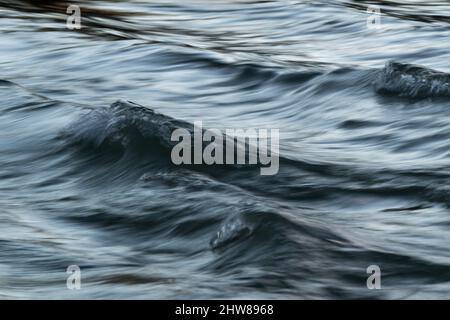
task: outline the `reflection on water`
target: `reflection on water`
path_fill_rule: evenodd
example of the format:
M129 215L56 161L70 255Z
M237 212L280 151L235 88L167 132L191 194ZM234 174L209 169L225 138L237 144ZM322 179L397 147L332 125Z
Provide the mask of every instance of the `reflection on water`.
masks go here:
M449 231L450 133L448 99L450 95L449 1L387 1L132 1L80 1L82 30L67 30L67 1L0 1L0 94L0 298L447 298L450 278ZM280 172L274 176L261 176L258 168L216 166L176 167L169 162L167 123L183 127L200 119L207 128L280 128ZM69 265L81 266L82 290L66 290L66 270ZM383 290L368 290L366 268L373 264L381 267ZM368 5L380 5L382 29L368 29Z

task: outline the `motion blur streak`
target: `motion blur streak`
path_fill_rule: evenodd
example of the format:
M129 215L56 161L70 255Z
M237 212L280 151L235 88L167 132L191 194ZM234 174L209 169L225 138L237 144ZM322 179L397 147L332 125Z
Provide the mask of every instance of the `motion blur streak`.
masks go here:
M60 1L0 1L0 298L340 298L448 298L450 291L450 104L450 3L446 1L253 1L247 0L135 1L80 1L82 30L66 29L68 3ZM280 170L276 176L260 176L259 168L220 166L174 166L170 161L170 129L188 128L196 121L203 121L204 128L280 128ZM81 267L81 290L66 289L66 268L71 265ZM367 290L367 266L376 264L381 270L381 290ZM367 5L380 5L382 29L367 28Z

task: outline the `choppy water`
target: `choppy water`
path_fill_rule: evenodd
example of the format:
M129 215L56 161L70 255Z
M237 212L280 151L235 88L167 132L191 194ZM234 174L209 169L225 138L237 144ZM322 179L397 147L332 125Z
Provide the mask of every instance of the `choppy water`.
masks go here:
M82 11L82 30L66 29L66 3L58 1L0 1L0 298L403 298L448 298L450 293L450 103L450 1L427 1L136 1L79 1ZM168 138L166 126L174 121L182 126L201 119L208 128L280 128L280 173L264 177L253 167L202 166L183 168L172 165L163 141ZM82 290L66 289L67 266L78 265L82 271ZM380 4L382 29L367 28L367 4ZM368 265L380 265L382 290L367 290Z

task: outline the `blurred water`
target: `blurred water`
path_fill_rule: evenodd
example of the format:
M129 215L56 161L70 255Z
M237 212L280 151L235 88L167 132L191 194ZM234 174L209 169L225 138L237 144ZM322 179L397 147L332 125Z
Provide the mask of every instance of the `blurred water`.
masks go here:
M447 298L450 291L450 200L449 195L450 169L450 90L449 1L245 1L78 1L82 11L82 30L66 29L66 3L59 1L0 1L0 294L0 298L403 298ZM175 119L190 122L202 120L206 128L280 128L281 170L276 176L262 176L253 168L208 167L182 168L170 164L167 150L156 141L166 138L163 131L152 131L155 139L141 134L147 107L164 115L148 121L155 128ZM366 289L366 267L379 264L382 272L382 290ZM82 290L66 289L67 266L78 265L82 271ZM105 119L125 121L125 129L107 133L101 146L89 143L104 133ZM382 29L367 28L367 5L380 5Z

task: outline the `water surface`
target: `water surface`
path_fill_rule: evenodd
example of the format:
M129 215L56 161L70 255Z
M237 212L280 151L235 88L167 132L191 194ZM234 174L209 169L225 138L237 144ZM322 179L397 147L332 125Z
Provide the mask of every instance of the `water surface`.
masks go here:
M446 1L221 1L133 1L78 1L82 11L82 30L67 30L65 12L68 4L61 1L0 1L0 298L113 298L118 299L301 298L448 298L450 291L450 189L450 64L450 2ZM217 166L177 167L170 163L165 124L179 120L183 125L201 120L206 128L280 128L280 172L273 176L261 176L258 168ZM67 266L78 265L82 271L82 290L66 289ZM382 273L382 290L367 290L367 266L379 265ZM382 29L367 28L367 5L380 5Z

